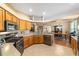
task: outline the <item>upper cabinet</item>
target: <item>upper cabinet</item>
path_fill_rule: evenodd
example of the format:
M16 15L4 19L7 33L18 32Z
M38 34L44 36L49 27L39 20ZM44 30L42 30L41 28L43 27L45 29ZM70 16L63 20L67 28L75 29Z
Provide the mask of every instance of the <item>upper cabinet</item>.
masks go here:
M27 30L31 30L32 24L31 22L27 21L26 24L26 28Z
M31 22L23 20L20 20L20 30L31 30L32 25Z
M17 26L18 31L19 30L20 24L20 19L15 16L13 16L12 22L16 24Z
M16 23L19 31L20 28L20 19L18 17Z
M13 15L10 13L6 11L6 20L11 21L12 21Z
M17 29L19 30L20 24L20 19L10 13L6 11L6 20L10 21L15 24L17 25Z
M5 27L4 24L4 20L9 21L12 23L15 23L13 24L17 25L18 30L31 30L32 25L31 22L23 20L21 20L9 12L2 8L0 8L0 31L4 31Z
M24 20L20 20L20 30L26 30L26 21Z
M0 9L0 31L4 31L4 26L5 14L5 10L1 8Z
M16 25L17 21L17 17L13 16L12 22L13 21Z

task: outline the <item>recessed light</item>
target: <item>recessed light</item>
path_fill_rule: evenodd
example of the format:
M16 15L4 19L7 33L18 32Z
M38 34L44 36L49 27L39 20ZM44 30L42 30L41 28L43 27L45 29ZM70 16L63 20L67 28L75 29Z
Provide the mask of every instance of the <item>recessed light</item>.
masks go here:
M47 14L45 13L47 12L43 12L43 15Z
M32 12L32 9L30 7L29 12Z

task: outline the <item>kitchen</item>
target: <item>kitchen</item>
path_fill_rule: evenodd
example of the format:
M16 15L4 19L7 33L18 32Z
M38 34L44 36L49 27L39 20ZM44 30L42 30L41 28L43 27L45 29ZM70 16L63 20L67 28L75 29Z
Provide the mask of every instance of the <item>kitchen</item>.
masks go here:
M63 44L61 45L63 48L63 50L65 52L60 52L61 54L57 54L55 55L65 55L66 54L63 54L64 53L66 53L67 56L68 55L76 55L76 57L79 53L78 52L78 45L77 47L78 43L77 43L78 38L76 37L78 37L77 33L78 35L78 31L77 29L78 23L77 23L79 19L78 17L79 17L78 15L75 16L74 14L74 17L66 17L61 19L57 19L52 21L47 21L47 19L45 23L45 18L43 17L45 14L45 12L43 12L43 16L35 16L37 15L33 16L31 15L32 11L32 9L29 9L30 16L23 15L25 14L23 13L24 14L19 13L20 11L21 10L17 11L13 9L11 9L12 6L16 8L15 9L17 8L17 10L19 9L19 5L21 5L21 2L20 4L16 3L12 4L6 3L8 4L2 4L0 8L0 55L3 56L17 56L15 55L19 56L22 55L20 56L24 55L25 52L25 56L26 55L27 55L31 53L32 53L33 56L34 54L31 52L34 52L36 51L31 51L33 48L31 49L28 53L28 51L26 52L23 51L26 50L31 47L35 45L39 45L35 47L34 48L36 48L37 48L35 55L40 55L42 54L39 52L37 54L37 51L41 51L39 49L40 47L42 44L46 46L43 47L41 47L45 49L44 47L46 47L46 50L48 47L52 47L52 45L54 48L54 45L56 45L56 39L57 41L61 40L59 41L61 42L57 44L60 45L58 44L62 43L61 41L63 41L67 44L69 44L65 47L62 46ZM70 53L68 54L65 51L64 50L65 50L66 47ZM51 55L53 56L54 54L55 53L58 53L56 52L53 53L53 52L51 54L48 52L48 55ZM45 54L48 50L45 51L42 49L45 52L43 52L44 54L42 55L47 55L47 54ZM29 6L32 4L23 4L23 6L29 5ZM55 46L55 49L57 47L58 50L60 48L58 48L59 46ZM33 6L38 5L39 7L39 4L36 4ZM52 48L49 50L54 49ZM38 49L37 47L39 47ZM15 7L16 6L18 7ZM32 20L29 20L30 19Z

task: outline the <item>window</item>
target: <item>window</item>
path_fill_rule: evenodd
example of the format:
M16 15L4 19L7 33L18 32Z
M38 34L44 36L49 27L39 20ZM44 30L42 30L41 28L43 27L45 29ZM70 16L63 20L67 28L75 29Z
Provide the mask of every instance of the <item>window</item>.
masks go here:
M77 34L77 20L75 20L71 22L70 27L70 32L75 35Z

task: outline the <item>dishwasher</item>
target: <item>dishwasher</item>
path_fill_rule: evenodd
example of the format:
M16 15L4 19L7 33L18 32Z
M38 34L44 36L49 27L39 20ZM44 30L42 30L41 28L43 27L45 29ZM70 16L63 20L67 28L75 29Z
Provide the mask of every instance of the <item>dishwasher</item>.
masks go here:
M53 42L51 36L52 35L44 35L44 44L51 46Z

